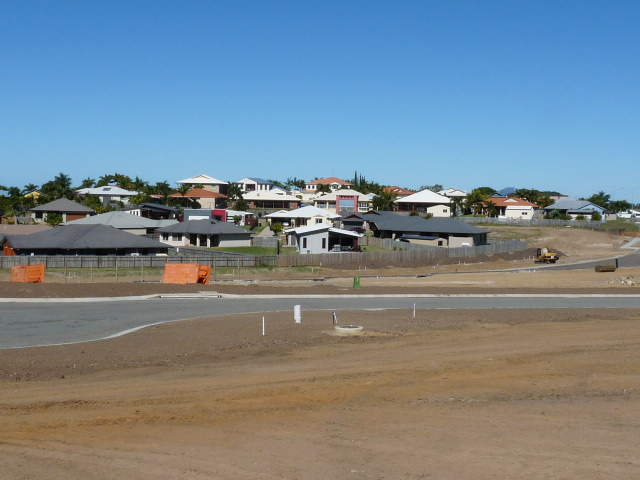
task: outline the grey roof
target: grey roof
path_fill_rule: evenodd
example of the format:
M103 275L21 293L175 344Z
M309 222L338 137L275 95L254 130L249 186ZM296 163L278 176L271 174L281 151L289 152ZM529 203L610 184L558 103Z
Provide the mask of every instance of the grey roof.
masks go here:
M580 200L573 198L568 197L564 197L559 199L553 204L549 206L544 209L545 211L562 210L593 210L604 211L603 208L588 201L584 200Z
M14 249L53 249L72 250L95 249L130 249L134 248L167 249L167 245L151 239L119 230L115 228L103 225L66 225L41 232L25 235L7 235L7 241Z
M167 225L167 221L163 220L154 220L123 212L115 211L105 213L63 223L62 225L81 224L100 224L109 226L120 229L138 229L159 228ZM177 220L169 220L169 224L177 223Z
M242 235L251 236L251 232L235 225L229 222L223 222L215 220L205 219L201 219L199 220L190 220L182 222L169 226L158 229L158 232L163 233L201 234L206 235Z
M29 209L31 211L71 213L96 213L93 209L81 204L65 198L61 198L51 202Z
M474 235L488 233L488 230L483 229L467 223L455 218L445 217L434 217L427 219L417 216L407 216L399 215L393 212L379 211L356 215L373 224L379 230L399 232L436 233Z

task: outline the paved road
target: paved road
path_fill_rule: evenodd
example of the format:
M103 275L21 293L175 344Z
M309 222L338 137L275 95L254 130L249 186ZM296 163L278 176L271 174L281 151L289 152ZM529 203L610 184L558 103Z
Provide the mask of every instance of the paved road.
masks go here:
M16 302L2 303L0 310L0 348L9 348L79 342L101 339L153 324L200 317L209 317L239 313L255 313L259 315L266 312L285 311L291 312L292 322L294 305L301 305L302 310L319 310L338 311L348 309L412 309L415 302L416 309L500 309L523 308L640 308L640 295L416 295L374 296L353 295L349 296L252 297L191 299L161 298L141 300L46 302Z

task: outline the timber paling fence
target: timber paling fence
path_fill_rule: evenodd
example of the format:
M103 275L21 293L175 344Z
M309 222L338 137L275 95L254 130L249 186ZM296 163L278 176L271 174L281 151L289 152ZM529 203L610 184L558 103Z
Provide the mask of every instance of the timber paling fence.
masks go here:
M595 230L602 230L602 222L598 221L576 220L541 219L517 219L507 218L485 217L455 217L470 224L500 225L519 226L537 226L560 227L570 227Z
M263 266L261 257L246 255L197 255L173 255L171 256L140 256L136 257L126 256L0 256L0 269L9 269L14 266L44 264L46 268L71 269L95 268L100 269L127 269L164 268L166 263L197 263L218 268L238 268Z
M390 249L383 251L345 252L317 254L282 255L257 256L198 249L180 249L181 255L155 256L0 256L0 268L7 269L17 265L28 265L43 264L48 268L71 269L84 268L127 269L163 268L166 263L197 263L218 268L250 268L270 266L292 267L301 266L336 266L345 268L371 266L420 266L453 263L476 257L524 251L529 247L527 242L512 240L497 240L488 245L472 247L446 248L413 244L369 237L363 237L361 244L365 244Z
M360 245L370 245L397 250L309 254L273 256L278 261L277 265L290 267L299 266L335 266L347 268L352 267L379 266L422 266L455 263L476 257L519 252L523 252L529 248L528 242L512 240L496 240L492 244L472 247L447 248L412 244L385 239L379 239L371 237L363 237Z

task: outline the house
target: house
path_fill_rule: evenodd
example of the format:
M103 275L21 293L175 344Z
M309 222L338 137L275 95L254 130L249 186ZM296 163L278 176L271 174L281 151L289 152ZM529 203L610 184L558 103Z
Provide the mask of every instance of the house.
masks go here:
M169 247L155 240L136 235L104 225L98 224L94 225L66 225L39 232L26 235L7 235L1 241L5 255L167 255Z
M257 222L252 221L253 213L249 212L227 209L184 209L183 214L183 221L194 220L209 219L225 222L235 223L235 218L240 216L240 221L238 225L253 224Z
M545 215L549 215L554 213L570 215L572 219L576 219L579 215L590 219L595 212L603 216L607 211L602 207L585 200L580 200L569 197L563 197L544 209Z
M80 189L76 192L79 198L89 195L97 196L103 205L107 205L112 202L119 202L124 204L128 204L131 197L140 194L136 191L131 191L115 186L102 186L98 187L93 187Z
M188 246L207 247L228 247L251 246L251 232L232 223L220 221L212 219L201 219L199 220L189 220L158 229L157 231L160 235L160 241L174 247Z
M383 188L383 192L392 194L396 195L396 198L403 198L407 196L411 195L416 192L399 186L389 186Z
M373 211L363 214L354 214L343 219L343 228L361 228L373 232L374 237L398 240L415 240L407 236L432 237L438 237L422 240L428 240L430 244L445 247L475 246L487 244L488 230L483 229L454 218L435 217L427 219L417 216L400 215L394 212Z
M314 201L314 205L318 208L342 215L355 212L366 212L370 210L372 200L370 196L363 194L352 189L345 188L317 197Z
M285 230L288 245L297 247L299 253L322 253L346 251L359 251L358 239L363 236L356 232L339 229L323 223L311 225L298 227Z
M483 202L485 212L490 213L488 211L488 207L492 202L495 207L497 216L510 219L526 220L530 220L538 216L541 209L539 205L517 197L508 197L494 196Z
M179 216L181 209L165 205L153 203L143 203L143 204L126 209L125 211L130 214L154 220L171 219L175 219Z
M273 182L259 178L244 178L233 183L239 186L241 190L245 193L257 191L262 191L262 192L271 190L275 185Z
M270 211L281 210L283 209L288 210L298 208L301 206L301 200L282 189L275 187L268 191L256 191L247 193L242 196L247 203L248 208L252 210Z
M453 188L446 188L448 189L441 190L437 192L439 195L442 195L451 199L456 198L465 198L468 196L468 192L459 189Z
M179 192L169 195L168 198L182 199L186 199L192 202L197 202L201 208L214 209L222 206L226 204L227 196L217 191L213 191L203 188L193 188L184 194Z
M451 199L445 196L427 189L421 191L397 200L396 204L399 211L414 211L424 213L429 213L436 217L451 217Z
M152 235L159 228L179 222L175 219L161 220L154 220L124 212L118 211L112 211L102 214L100 214L68 222L62 223L62 225L92 225L99 224L108 226L137 235Z
M193 177L181 180L176 182L177 184L189 186L193 188L200 187L208 191L212 192L216 192L226 194L228 189L228 182L222 181L204 174L200 174Z
M32 219L36 222L47 222L47 217L51 214L60 214L63 222L65 222L87 217L95 214L95 210L81 204L65 198L61 198L50 202L30 209Z
M305 186L305 192L310 193L317 193L318 185L329 185L332 192L343 188L352 188L353 184L349 182L336 177L327 177L329 178L316 179L306 183Z
M270 223L275 222L280 222L287 226L295 227L319 224L324 223L332 226L335 221L342 217L338 214L309 205L289 211L281 210L264 216Z

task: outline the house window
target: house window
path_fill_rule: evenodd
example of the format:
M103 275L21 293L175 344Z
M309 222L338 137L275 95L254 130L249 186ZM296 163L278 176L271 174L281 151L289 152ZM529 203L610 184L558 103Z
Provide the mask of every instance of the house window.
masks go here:
M302 240L302 246L303 248L307 248L307 239L305 236Z
M162 238L164 241L168 241L169 239L169 234L167 233L162 233Z
M315 221L316 224L319 224L323 222L323 220L319 218L316 218Z
M326 238L322 238L322 249L325 250L326 248Z
M182 237L183 237L181 233L177 233L176 235L175 233L175 240L178 241L182 241Z

